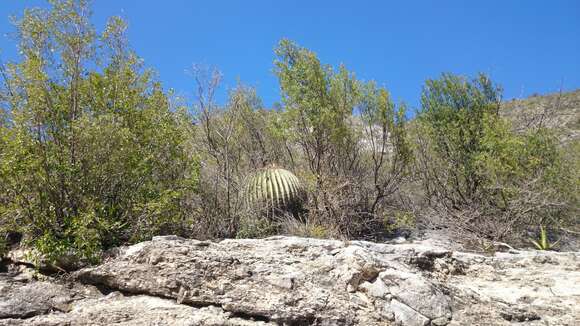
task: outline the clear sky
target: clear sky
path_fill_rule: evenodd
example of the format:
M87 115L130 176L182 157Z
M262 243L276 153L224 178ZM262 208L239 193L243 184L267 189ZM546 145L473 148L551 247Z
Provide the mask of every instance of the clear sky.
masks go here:
M289 38L317 53L323 62L335 65L343 63L361 79L373 79L388 88L396 100L404 100L413 107L417 105L424 79L437 77L441 72L473 75L480 71L488 74L505 88L504 98L524 97L536 93L557 92L562 84L565 91L580 88L580 0L548 0L426 1L285 1L165 0L161 1L113 0L95 0L94 5L94 22L100 30L109 15L120 15L129 21L129 38L132 46L148 65L158 71L163 84L186 96L192 97L192 81L185 71L194 63L218 66L225 78L220 98L222 102L227 89L235 86L237 79L256 88L267 107L280 99L278 83L273 71L274 47L281 38ZM0 44L3 60L15 58L15 42L5 35L13 30L8 19L9 15L22 13L24 7L46 5L42 0L0 0Z

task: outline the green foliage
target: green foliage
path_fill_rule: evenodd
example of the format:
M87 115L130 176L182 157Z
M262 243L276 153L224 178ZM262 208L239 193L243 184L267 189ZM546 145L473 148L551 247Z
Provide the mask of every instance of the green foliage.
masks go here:
M431 141L430 147L437 159L441 161L443 171L436 171L432 178L425 179L428 183L426 188L430 191L438 192L446 199L449 204L456 207L461 205L470 203L481 195L482 179L478 171L478 156L490 152L485 149L486 131L493 131L497 126L504 132L505 127L499 117L500 91L488 78L482 75L470 82L464 78L445 74L438 80L427 80L422 97L422 110L419 116L421 127L420 132Z
M556 243L550 243L547 232L546 228L542 225L541 227L540 225L540 231L539 238L537 241L533 239L530 239L530 240L538 250L550 250L554 248L558 243L559 241L554 242Z
M398 210L384 217L384 226L387 232L392 233L396 231L405 230L405 229L410 230L414 229L416 226L416 217L414 213L409 211L400 211Z
M142 60L127 47L126 22L113 16L100 34L90 23L90 9L86 0L52 0L50 9L28 9L16 23L20 60L0 66L0 183L0 232L17 231L45 257L75 256L94 261L104 248L146 239L157 234L180 234L199 238L258 237L281 233L318 237L374 237L386 231L416 227L416 213L421 211L411 197L426 195L429 206L444 210L451 223L492 240L520 234L531 225L557 226L576 225L580 198L579 141L573 141L561 148L555 133L540 126L517 132L501 115L501 89L483 74L472 80L448 74L426 82L421 100L421 109L415 121L407 122L405 104L395 104L386 88L360 80L342 65L337 68L321 63L314 52L283 39L276 49L275 71L280 83L282 102L273 110L266 110L254 88L240 85L231 90L224 106L214 103L213 98L222 75L215 71L205 72L194 66L198 102L189 113L174 103L171 93L164 90L152 71L143 68ZM276 220L263 216L264 209L280 210ZM285 170L268 167L274 162L292 170L302 180ZM300 220L283 214L300 207ZM547 249L546 235L543 230L538 244ZM412 178L418 174L422 189Z
M361 165L367 172L369 180L373 184L374 196L370 195L373 199L369 211L374 214L384 199L399 191L399 187L407 176L408 168L414 160L405 114L406 108L404 104L397 106L392 102L389 92L383 88L378 88L373 81L362 85L362 95L358 107L363 127L361 143L367 150L361 152L362 161Z
M6 65L3 106L9 108L8 122L0 128L0 181L4 194L0 199L0 219L2 228L21 231L28 242L50 259L66 253L89 259L97 258L101 249L128 241L137 241L158 233L176 232L176 226L186 219L182 204L186 197L197 190L198 164L195 156L183 146L189 131L184 127L187 116L171 109L167 95L150 72L142 70L140 59L127 49L124 36L125 24L118 18L111 19L102 34L98 34L89 22L90 12L85 1L51 1L52 9L28 9L17 23L21 61Z
M292 126L294 130L290 135L299 143L307 157L307 162L311 171L317 175L322 174L324 169L333 169L332 165L347 166L355 150L354 131L351 127L353 110L358 100L359 84L351 73L342 65L336 73L329 65L322 65L314 53L287 40L282 40L275 52L278 58L275 64L285 106L285 117L288 121L288 126Z
M563 171L558 175L558 173L553 173L552 178L552 183L556 184L560 192L566 196L570 209L569 215L576 218L571 218L567 226L580 230L580 219L577 218L580 214L580 139L576 139L566 144L562 149L562 161L555 171L559 170Z
M290 142L300 149L297 156L304 167L301 171L309 191L309 218L319 218L329 224L336 225L347 236L359 235L370 232L381 223L381 211L394 204L392 198L405 177L407 165L413 159L405 129L405 105L395 106L385 88L378 88L374 82L361 82L342 65L337 70L320 62L315 53L288 40L282 40L275 51L277 56L275 63L284 102L283 118L286 122L284 126Z
M0 238L0 260L6 254L8 250L8 246L6 242L6 240L4 236L3 236L1 237Z
M268 218L264 217L258 217L255 216L251 217L245 217L241 218L236 238L240 239L249 238L262 238L274 235L278 233L278 226L276 222Z
M287 219L281 223L281 232L284 234L301 237L316 238L322 238L320 239L329 238L334 238L336 234L333 234L332 229L328 226L319 224L310 220L302 222L294 219L293 220Z
M229 93L228 103L224 106L217 106L206 93L198 94L199 103L195 108L200 127L194 130L194 147L204 164L200 169L199 208L198 229L202 236L217 237L234 237L242 225L247 203L246 190L246 176L274 161L291 167L291 159L288 159L288 148L278 113L264 110L261 102L254 89L240 85ZM211 94L217 82L200 83L198 89L207 89ZM199 83L207 73L198 69L196 79ZM256 217L263 209L257 204ZM212 72L211 76L219 76L218 72Z
M543 128L528 130L524 133L514 133L508 121L500 117L501 90L484 75L470 81L462 77L445 74L440 79L427 81L422 98L422 110L418 116L419 152L419 171L428 195L459 220L463 227L491 238L502 238L518 234L530 224L551 223L560 223L568 217L570 207L570 176L568 168L564 161L556 138L552 132ZM469 223L457 217L468 211Z

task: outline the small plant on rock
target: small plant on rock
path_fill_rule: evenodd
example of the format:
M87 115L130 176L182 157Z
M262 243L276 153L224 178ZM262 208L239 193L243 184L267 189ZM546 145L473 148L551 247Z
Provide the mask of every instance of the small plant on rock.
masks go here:
M530 240L538 250L552 250L559 242L559 240L553 243L550 243L547 232L546 228L542 225L540 227L540 233L539 238L537 241L533 239L530 239Z

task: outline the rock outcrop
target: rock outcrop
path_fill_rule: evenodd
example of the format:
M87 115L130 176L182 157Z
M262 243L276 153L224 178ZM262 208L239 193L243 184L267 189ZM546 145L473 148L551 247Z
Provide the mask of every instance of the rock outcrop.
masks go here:
M516 251L489 256L451 251L427 242L396 244L382 244L359 241L348 242L287 237L275 237L258 240L226 240L219 242L208 242L169 237L158 237L150 241L119 249L101 265L82 269L67 276L51 280L33 280L13 271L1 274L0 281L0 325L328 325L509 325L515 323L526 325L580 325L580 253Z

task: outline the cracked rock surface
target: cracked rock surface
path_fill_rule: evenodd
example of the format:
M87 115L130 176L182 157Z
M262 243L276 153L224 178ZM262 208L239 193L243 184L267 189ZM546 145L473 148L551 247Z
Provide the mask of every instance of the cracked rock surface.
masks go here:
M115 255L98 266L81 269L64 279L37 281L14 272L0 273L0 325L513 325L580 325L580 253L521 251L486 256L452 251L427 241L401 244L382 244L359 241L341 241L286 237L205 242L169 236L118 249Z

